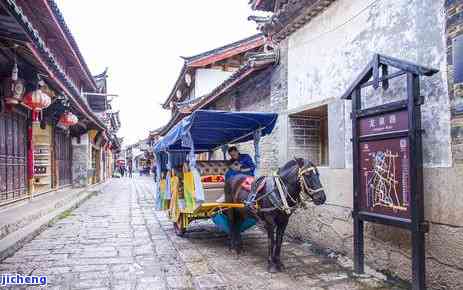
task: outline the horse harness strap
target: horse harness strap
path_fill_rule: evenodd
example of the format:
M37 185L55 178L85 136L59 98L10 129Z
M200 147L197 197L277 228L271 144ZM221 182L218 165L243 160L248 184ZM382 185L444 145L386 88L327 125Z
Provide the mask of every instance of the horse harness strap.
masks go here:
M248 207L257 212L270 212L276 210L280 210L288 214L291 214L295 207L289 207L287 197L289 197L292 202L296 203L295 201L288 192L286 186L279 175L275 175L270 177L261 177L254 182L253 186L252 191L249 197L245 202ZM267 198L274 207L266 208L258 208L258 203L265 198ZM262 191L266 186L266 191L261 196L257 197L258 193Z
M289 193L287 191L286 186L284 186L284 184L279 176L274 176L274 181L278 190L277 190L280 196L280 198L283 204L282 210L287 214L291 214L291 209L288 204L287 198L285 197L289 196Z
M304 192L311 197L313 193L316 193L324 190L324 188L312 189L306 182L304 176L305 174L313 171L318 174L317 170L315 166L304 168L299 168L298 173L298 178L301 190L300 195L301 200L298 203L289 193L284 182L278 174L268 177L263 176L259 178L253 183L251 193L245 203L248 207L257 212L270 212L276 210L280 210L289 215L299 206L304 206L305 201L303 197L304 196ZM258 208L258 202L265 198L267 198L274 207L269 208ZM265 186L267 191L258 197L257 196ZM290 207L288 203L288 198L296 205L291 207Z

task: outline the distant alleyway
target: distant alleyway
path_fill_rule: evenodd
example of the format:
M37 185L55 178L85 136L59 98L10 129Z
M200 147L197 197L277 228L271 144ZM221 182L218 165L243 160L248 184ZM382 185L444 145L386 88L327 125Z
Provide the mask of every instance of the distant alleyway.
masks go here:
M50 289L392 289L389 287L379 288L380 283L373 279L353 280L348 271L344 269L332 259L316 255L306 246L293 243L284 243L284 261L287 267L286 273L270 274L266 272L266 237L257 229L247 232L245 236L246 252L239 257L229 251L223 234L216 232L214 226L207 224L195 225L185 239L175 236L172 226L163 213L155 212L153 208L152 183L150 178L113 179L104 187L103 192L92 198L75 211L66 215L58 222L0 265L0 273L18 273L47 275Z

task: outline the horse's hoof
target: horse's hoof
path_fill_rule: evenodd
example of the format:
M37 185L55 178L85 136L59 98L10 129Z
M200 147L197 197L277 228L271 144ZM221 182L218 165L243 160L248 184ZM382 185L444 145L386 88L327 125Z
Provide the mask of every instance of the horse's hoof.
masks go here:
M281 272L278 269L277 265L276 265L272 263L273 264L269 264L268 267L268 272L271 273L276 273Z
M279 272L283 272L285 269L285 267L283 263L281 262L277 262L276 265L277 269Z
M237 254L238 255L242 254L244 251L243 247L241 245L237 245L235 248L235 250Z

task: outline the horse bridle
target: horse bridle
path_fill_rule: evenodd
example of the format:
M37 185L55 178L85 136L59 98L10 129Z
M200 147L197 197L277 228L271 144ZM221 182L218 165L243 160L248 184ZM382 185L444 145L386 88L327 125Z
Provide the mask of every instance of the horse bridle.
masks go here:
M315 193L322 191L324 191L324 190L323 186L317 189L312 189L307 183L304 177L305 173L310 173L312 172L318 175L318 170L316 166L310 166L306 167L303 167L298 169L298 178L300 185L301 189L300 196L302 200L305 195L304 196L303 193L307 193L305 194L311 198L309 199L313 201L313 197Z

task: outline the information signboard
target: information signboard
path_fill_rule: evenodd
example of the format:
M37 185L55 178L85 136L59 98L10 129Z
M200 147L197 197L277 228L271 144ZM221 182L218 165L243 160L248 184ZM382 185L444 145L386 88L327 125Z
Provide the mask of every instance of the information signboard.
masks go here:
M412 244L412 290L422 290L426 288L425 251L425 233L429 230L424 217L422 147L421 108L424 99L420 94L420 76L431 76L439 71L390 57L376 54L373 59L344 94L343 98L352 101L353 187L353 198L354 264L355 272L360 274L364 272L364 222L370 222L403 228L410 231ZM389 80L406 75L406 98L401 101L392 102L369 108L361 108L365 103L362 96L362 88L369 87L385 90L389 90ZM374 98L377 94L369 94L368 98ZM390 67L395 71L390 74Z

